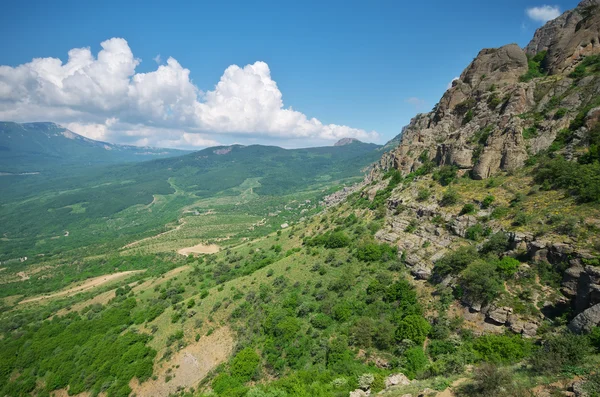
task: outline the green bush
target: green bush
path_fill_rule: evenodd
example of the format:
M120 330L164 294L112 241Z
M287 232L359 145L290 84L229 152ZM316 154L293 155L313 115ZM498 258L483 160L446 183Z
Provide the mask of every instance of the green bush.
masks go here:
M476 211L474 204L470 203L468 203L464 205L459 214L460 215L471 214L475 213L475 209Z
M518 269L520 265L519 261L513 258L506 256L497 262L497 266L499 273L505 277L509 277L515 274Z
M534 372L541 374L556 374L564 370L569 367L576 367L582 365L586 360L591 351L588 337L569 333L552 336L543 342L541 347L537 349L531 358L530 363Z
M431 191L430 190L425 188L421 188L418 192L417 199L419 201L425 201L429 199L431 195Z
M494 234L482 245L481 250L481 254L491 254L499 255L504 252L508 250L509 246L509 237L507 233L501 231Z
M447 186L453 182L456 179L458 168L455 166L444 165L437 170L433 173L433 179L438 181L442 186Z
M473 343L473 349L476 353L478 359L489 362L508 364L519 362L530 355L532 350L532 343L518 335L485 335L476 339Z
M485 197L481 204L481 206L484 210L485 209L489 208L494 201L495 201L495 197L493 195L489 195Z
M434 270L434 274L439 277L443 277L449 274L458 274L470 264L479 258L478 252L474 246L469 245L469 246L460 247L453 252L446 255L435 263Z
M499 274L495 263L482 260L479 260L472 263L462 272L460 277L461 285L472 302L485 303L491 303L503 290L503 284Z
M548 186L555 189L565 189L583 202L600 202L600 162L596 161L585 164L581 164L568 161L559 156L553 159L547 159L541 163L535 171L534 177L536 182L544 186Z
M317 313L311 320L311 325L316 328L319 329L325 329L330 326L333 322L333 321L330 317L325 314L321 313Z
M545 50L540 52L530 59L528 56L528 71L524 75L520 76L520 81L525 82L529 81L534 78L543 77L546 72L545 67L545 63L547 52Z
M448 188L444 193L440 202L441 207L442 206L449 206L453 205L457 203L459 199L459 196L456 190L451 188Z
M308 246L324 246L325 248L332 249L345 247L350 244L350 239L344 232L340 231L333 232L328 232L324 234L316 236L312 238L305 238L304 244Z
M355 254L358 259L365 262L371 262L378 261L384 259L388 260L396 257L397 253L397 248L384 243L379 244L372 242L368 242L360 245L357 249Z
M564 117L567 113L569 111L565 108L560 108L555 112L554 117L554 119L560 119Z
M404 363L403 367L405 375L411 379L413 379L423 372L427 366L429 362L426 356L424 351L421 347L417 346L409 349L404 352Z
M232 376L238 379L243 383L249 381L255 377L261 360L259 355L251 348L247 347L236 354L231 363L230 371Z
M485 231L481 224L477 223L477 224L471 226L466 229L465 234L465 238L475 241L479 241L482 237L484 235Z
M425 318L419 315L408 315L400 322L395 334L396 340L400 342L403 340L407 339L412 341L421 346L431 330L431 326Z

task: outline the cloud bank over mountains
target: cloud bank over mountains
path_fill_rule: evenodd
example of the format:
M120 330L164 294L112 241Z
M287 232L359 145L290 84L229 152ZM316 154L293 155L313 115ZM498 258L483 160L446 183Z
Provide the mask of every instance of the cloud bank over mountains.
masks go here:
M556 18L561 15L561 13L559 6L542 5L542 6L527 8L526 13L528 17L537 22L545 23Z
M125 39L113 38L101 43L102 49L95 57L89 48L76 48L69 51L66 64L56 58L37 58L28 63L13 67L0 65L0 119L16 121L55 121L76 132L94 139L141 145L177 147L202 147L230 141L265 140L297 141L296 145L350 137L370 141L377 139L377 133L342 125L326 124L284 105L281 92L272 78L268 64L259 61L242 67L233 64L227 68L213 90L203 91L194 85L190 77L190 71L172 57L149 73L135 73L141 60L135 57ZM161 57L156 57L156 62L161 63Z

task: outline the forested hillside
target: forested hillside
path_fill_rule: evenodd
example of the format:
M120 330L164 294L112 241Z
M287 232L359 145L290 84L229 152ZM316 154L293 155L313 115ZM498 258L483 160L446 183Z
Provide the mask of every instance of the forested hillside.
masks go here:
M345 140L343 146L293 150L259 146L211 148L186 156L112 168L93 177L93 185L71 180L72 186L66 193L57 179L42 198L24 194L32 180L19 180L14 198L4 203L1 215L12 227L2 240L14 255L43 234L50 245L73 236L50 237L67 226L89 239L52 254L36 241L33 259L14 258L0 270L2 312L0 316L0 394L14 396L74 395L224 397L351 397L600 396L600 93L600 0L584 0L578 7L545 24L524 49L514 45L482 50L430 113L417 115L383 154L379 147ZM141 216L168 222L175 208L178 219L159 234ZM371 159L376 161L364 178L355 178ZM48 221L39 214L65 212ZM38 219L28 216L24 208L32 208Z

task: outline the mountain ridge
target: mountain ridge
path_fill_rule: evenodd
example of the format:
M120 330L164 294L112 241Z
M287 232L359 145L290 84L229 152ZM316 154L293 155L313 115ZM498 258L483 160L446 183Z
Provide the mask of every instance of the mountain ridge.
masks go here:
M70 166L112 164L122 162L133 162L145 160L152 156L160 158L175 156L187 153L187 151L168 149L115 144L94 140L75 133L60 125L52 122L15 123L2 121L0 125L0 151L3 155L0 159L0 171L7 172L34 172L59 166Z

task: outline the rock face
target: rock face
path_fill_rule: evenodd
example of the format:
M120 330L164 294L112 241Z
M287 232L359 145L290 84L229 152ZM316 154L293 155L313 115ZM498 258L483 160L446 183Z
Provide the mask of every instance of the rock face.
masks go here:
M570 322L569 327L570 330L577 333L585 333L590 332L592 328L600 324L600 304L591 307L579 314Z
M600 4L600 0L584 0L573 10L568 11L554 20L548 22L542 27L537 30L531 42L526 46L525 50L528 55L532 56L542 51L548 51L546 62L548 70L553 74L562 72L571 68L580 57L598 53L600 45L598 38L599 22L593 15L598 12L597 8Z
M600 53L600 0L585 0L576 8L549 22L537 31L532 41L523 49L514 43L495 49L483 49L446 92L431 113L417 115L403 130L397 147L384 155L379 163L379 169L397 168L404 174L414 171L428 161L438 165L451 165L471 172L476 179L486 179L500 170L510 171L521 167L530 155L549 148L560 131L569 125L581 107L591 103L600 95L600 84L598 76L575 80L567 75L587 56ZM547 77L534 79L522 78L529 70L528 59L541 51L547 51L540 67ZM566 157L577 156L575 148L569 148ZM574 136L584 136L587 130L584 125ZM560 108L567 109L566 114L555 115Z

